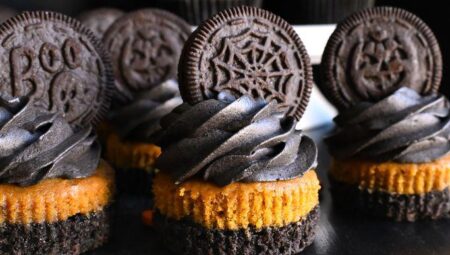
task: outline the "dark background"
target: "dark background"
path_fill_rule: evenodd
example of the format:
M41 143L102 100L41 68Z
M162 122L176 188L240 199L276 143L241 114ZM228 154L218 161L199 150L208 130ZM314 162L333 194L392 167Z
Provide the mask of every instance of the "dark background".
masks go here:
M444 58L443 82L441 87L441 91L450 96L450 90L448 74L450 59L450 35L449 31L450 21L450 14L446 5L449 1L427 0L261 0L264 8L272 11L283 17L293 24L332 23L339 21L355 8L362 7L367 4L384 5L401 7L414 13L424 20L432 29L439 41ZM62 12L70 15L75 16L82 11L99 7L115 7L128 11L145 7L158 7L168 8L176 12L175 8L179 2L184 0L33 0L0 0L0 5L9 7L18 11L27 10L50 10ZM312 8L311 5L322 7L318 13L318 7ZM327 8L328 13L322 11Z

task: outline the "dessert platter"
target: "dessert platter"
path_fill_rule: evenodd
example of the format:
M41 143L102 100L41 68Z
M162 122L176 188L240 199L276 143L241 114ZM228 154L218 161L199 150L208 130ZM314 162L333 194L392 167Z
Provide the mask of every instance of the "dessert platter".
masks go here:
M317 88L338 111L333 123L305 131L297 128L313 98L313 70L310 57L300 35L281 17L257 7L239 6L221 11L207 19L193 31L185 20L167 11L149 8L129 12L108 8L90 10L74 18L50 11L31 11L15 15L0 25L0 175L0 254L324 254L437 254L450 254L450 101L441 94L442 58L438 42L426 24L412 13L391 7L376 7L354 13L337 25L327 42L322 58Z

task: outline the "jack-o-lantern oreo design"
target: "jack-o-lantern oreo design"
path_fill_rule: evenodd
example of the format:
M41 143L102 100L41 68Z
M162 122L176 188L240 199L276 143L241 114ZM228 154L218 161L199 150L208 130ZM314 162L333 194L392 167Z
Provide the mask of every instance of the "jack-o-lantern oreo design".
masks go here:
M111 53L112 62L116 80L116 85L122 97L129 99L133 98L133 94L143 90L147 90L167 80L176 78L177 65L182 48L191 31L190 25L180 18L166 11L155 9L144 9L126 14L113 23L110 28L106 31L103 40L104 44Z
M322 60L322 81L320 85L323 92L338 108L346 108L358 102L364 101L375 102L381 99L402 87L409 87L423 94L429 94L437 91L440 84L442 68L442 58L436 38L426 24L413 14L400 9L388 7L377 7L359 12L352 15L339 25L330 38L325 50Z
M59 112L74 126L86 126L96 122L105 112L109 106L112 87L111 67L105 52L92 33L77 21L61 14L50 12L26 12L8 20L0 26L0 63L2 67L0 74L0 92L12 97L23 96L29 96L34 104L50 112Z

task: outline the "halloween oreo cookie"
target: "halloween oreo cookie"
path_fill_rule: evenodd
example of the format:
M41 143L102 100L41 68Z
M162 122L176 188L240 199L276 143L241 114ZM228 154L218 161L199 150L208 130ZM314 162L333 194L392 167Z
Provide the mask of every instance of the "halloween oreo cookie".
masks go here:
M299 120L306 108L312 88L312 71L309 57L299 37L288 23L279 17L261 9L249 7L240 7L226 10L208 20L199 26L189 39L180 58L179 73L180 87L183 99L192 104L211 98L216 98L220 92L225 91L236 97L243 95L250 95L255 98L260 97L270 101L275 100L279 109L287 114Z
M40 12L25 12L6 21L0 27L0 63L2 67L0 74L0 92L12 97L27 96L33 101L35 105L50 112L60 112L74 126L86 126L97 122L104 114L110 103L111 92L113 88L110 63L100 43L91 32L74 19L58 13Z
M176 79L177 66L183 45L191 32L191 28L185 21L171 13L156 9L143 9L128 13L114 22L105 34L103 40L112 57L116 86L119 92L108 117L108 121L100 132L105 138L106 157L113 165L117 171L117 180L119 192L132 193L139 195L145 194L145 200L151 191L151 181L155 171L154 164L155 160L160 154L160 148L154 144L153 135L161 129L159 120L182 102Z
M220 12L198 27L185 44L179 66L180 74L180 87L185 103L161 119L161 130L157 136L157 143L162 149L155 166L158 170L153 180L153 190L155 209L154 227L170 250L177 254L296 254L312 243L318 218L319 196L320 183L314 170L317 164L317 149L313 140L295 128L308 102L312 79L308 56L292 27L279 17L267 11L252 7L237 7ZM180 241L180 237L186 237L186 242Z
M168 80L176 77L177 64L184 43L191 31L190 26L185 21L171 13L162 10L154 9L142 9L125 15L116 21L104 34L103 41L108 50L110 51L116 80L116 86L123 97L131 99L136 92L147 90Z
M440 84L441 72L441 55L435 38L427 26L415 15L400 9L385 7L379 7L354 14L339 25L329 41L323 59L323 82L320 88L339 109L339 114L335 119L336 131L325 140L333 159L330 171L336 201L350 202L362 211L399 221L410 221L445 218L450 216L450 200L448 193L450 186L450 102L446 97L437 93Z
M336 106L341 109L350 107L356 103L363 101L375 102L402 87L409 87L424 95L437 92L441 80L442 66L442 59L440 50L435 36L426 24L412 13L400 9L388 7L376 7L378 8L367 9L354 14L338 25L328 42L323 55L321 68L323 79L319 84L326 97Z
M91 124L101 117L108 106L112 85L109 64L99 43L88 29L84 28L79 22L61 14L50 12L26 12L10 19L0 26L0 62L2 66L0 73L0 237L0 254L78 254L92 250L104 244L109 239L109 209L114 191L114 174L111 167L100 158L101 148Z
M82 13L77 17L87 28L91 29L97 37L101 39L106 31L113 23L115 21L125 13L120 10L112 8L100 8L98 9L90 10Z

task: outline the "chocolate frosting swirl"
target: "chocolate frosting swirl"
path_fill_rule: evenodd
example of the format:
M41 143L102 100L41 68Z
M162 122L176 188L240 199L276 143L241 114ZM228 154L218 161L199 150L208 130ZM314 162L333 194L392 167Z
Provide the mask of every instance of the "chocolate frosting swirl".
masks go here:
M129 104L118 107L111 112L109 119L121 138L142 141L151 141L154 134L161 129L159 122L161 118L169 113L177 106L183 102L181 98L177 82L173 80L169 80L147 91L140 92L139 94L134 95L134 99Z
M75 132L69 124L61 115L46 113L35 107L27 98L22 97L8 100L0 98L0 183L16 184L22 186L33 185L44 179L53 178L80 178L92 175L96 170L100 157L100 147L93 132L91 127L85 128Z
M450 151L450 128L449 101L442 95L435 95L421 96L414 90L404 86L379 102L373 103L362 102L342 112L334 119L338 127L336 133L326 140L332 155L339 159L354 158L366 159L374 161L390 161L406 163L418 163L429 162L445 155Z
M255 100L248 96L243 96L235 101L230 95L222 93L219 100L211 99L192 105L184 104L176 108L160 122L164 130L160 132L160 143L164 151L156 163L157 168L170 174L178 184L193 176L199 176L218 185L222 186L235 182L255 182L285 180L301 176L308 170L316 166L317 152L315 144L312 139L295 130L296 122L292 117L286 117L278 111L275 102L267 103L263 100Z

